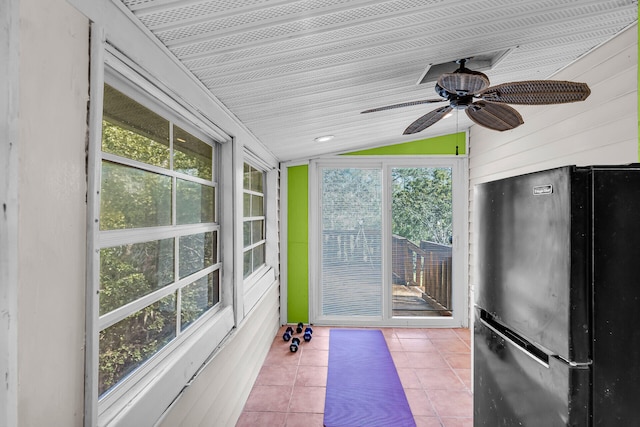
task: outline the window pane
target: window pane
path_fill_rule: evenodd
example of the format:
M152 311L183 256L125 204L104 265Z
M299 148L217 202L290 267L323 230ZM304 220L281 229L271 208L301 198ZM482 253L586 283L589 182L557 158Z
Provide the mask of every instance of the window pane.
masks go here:
M198 234L179 237L179 276L181 279L187 276L210 266L214 263L213 259L214 255L214 232L207 232Z
M243 278L245 278L249 276L252 272L252 251L250 250L246 250L248 251L244 252L243 259Z
M199 318L203 314L217 303L219 302L219 294L216 280L218 272L216 271L186 286L182 290L181 305L181 330L183 330L189 325Z
M218 257L218 232L213 230L212 235L212 252L212 257L211 257L213 264L217 264L219 262Z
M243 189L247 190L251 188L251 166L245 163L243 169Z
M250 221L245 221L243 224L243 247L247 247L251 245L252 241L251 236L251 232L252 222Z
M197 138L189 133L174 125L174 170L186 174L208 180L212 180L212 167L213 151L212 146Z
M216 270L212 273L213 283L212 285L213 291L211 295L212 299L214 305L220 302L220 270Z
M169 144L169 121L163 118L109 86L105 84L104 95L102 141L102 151L161 167L169 168L169 159L170 155Z
M393 316L451 316L452 239L453 209L452 167L425 167L423 168L395 168L391 169L392 187L392 269L394 281L393 290Z
M214 214L214 188L185 180L177 179L177 224L187 224L213 222L215 221Z
M254 195L252 195L251 198L252 199L251 206L251 216L263 216L264 214L264 200L262 196Z
M252 243L255 243L264 240L264 220L257 220L255 221L251 221L252 225Z
M264 173L254 168L252 168L251 175L252 175L251 180L251 185L250 189L256 192L262 193L263 191L263 179Z
M99 298L100 316L107 313L169 284L174 281L174 239L165 239L163 240L125 245L102 249L100 253L100 293Z
M176 319L177 319L175 294L171 294L157 302L137 312L100 332L99 339L99 394L101 395L145 362L176 336Z
M382 316L383 277L382 258L382 174L380 169L348 168L326 168L322 170L321 193L321 270L322 314L326 316Z
M243 217L247 217L251 216L251 200L252 196L248 193L244 193L243 196Z
M170 177L114 163L103 161L102 166L101 189L100 230L108 230L171 225L171 199L172 183Z
M253 271L257 270L256 269L264 264L264 258L265 246L266 245L262 244L253 248Z

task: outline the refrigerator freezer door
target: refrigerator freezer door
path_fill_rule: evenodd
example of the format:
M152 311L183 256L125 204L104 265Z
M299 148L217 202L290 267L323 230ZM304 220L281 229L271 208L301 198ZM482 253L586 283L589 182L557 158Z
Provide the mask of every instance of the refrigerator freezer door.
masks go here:
M567 360L582 362L590 360L589 336L588 269L588 232L589 196L586 175L574 167L565 167L481 184L475 187L476 214L477 282L476 305L486 310L503 323L532 342Z
M562 361L550 356L547 364L532 355L528 354L512 340L488 326L485 322L476 317L474 328L474 427L506 427L521 426L542 427L569 426L582 427L590 425L589 416L590 407L589 390L589 366L573 367Z
M594 290L593 327L594 331L593 370L593 425L598 427L611 426L640 426L640 286L639 282L640 258L640 172L636 164L635 168L594 169Z

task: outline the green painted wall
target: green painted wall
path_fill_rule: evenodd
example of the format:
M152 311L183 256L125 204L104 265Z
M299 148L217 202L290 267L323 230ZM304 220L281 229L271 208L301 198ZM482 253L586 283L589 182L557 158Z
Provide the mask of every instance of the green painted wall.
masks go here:
M346 154L348 155L453 155L457 154L462 155L466 153L466 135L463 131L459 133L393 145L370 149L357 151Z
M308 264L308 165L288 167L288 178L287 229L288 267L287 271L288 281L287 309L288 317L287 322L292 323L302 322L307 323L309 319L308 304L308 283L309 279Z
M309 296L308 231L308 220L309 216L308 207L309 198L308 177L308 165L288 167L287 239L288 277L287 287L288 291L287 300L287 323L309 322ZM466 134L462 132L455 134L353 152L347 155L445 155L466 154Z

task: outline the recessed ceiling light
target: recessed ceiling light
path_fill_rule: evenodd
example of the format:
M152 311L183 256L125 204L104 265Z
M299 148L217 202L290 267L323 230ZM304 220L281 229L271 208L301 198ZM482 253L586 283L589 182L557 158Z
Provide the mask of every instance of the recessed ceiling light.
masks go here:
M313 140L316 142L320 143L327 142L333 139L334 139L334 135L326 135L324 136L317 137Z

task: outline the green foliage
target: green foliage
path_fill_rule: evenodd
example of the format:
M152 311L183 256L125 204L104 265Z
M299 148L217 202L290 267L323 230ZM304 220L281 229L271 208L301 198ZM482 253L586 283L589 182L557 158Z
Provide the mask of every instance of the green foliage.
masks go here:
M119 126L104 119L102 125L102 151L163 168L168 169L170 165L170 153L168 140L160 142ZM169 126L168 121L165 125Z
M100 229L105 230L171 225L171 198L172 182L171 177L150 172L106 161L102 162Z
M392 173L392 233L407 238L417 244L421 241L429 241L449 245L452 234L452 173L450 168L393 168Z
M218 302L213 293L213 274L210 274L189 285L185 286L181 291L182 295L181 308L181 329L183 330L189 325L199 318L201 315Z
M100 313L105 314L154 291L174 281L174 239L164 239L164 240L125 245L102 249L100 253L100 282L101 286L100 295Z
M99 341L100 352L99 359L99 383L98 390L101 395L143 363L171 340L176 335L176 297L172 294L100 332Z

